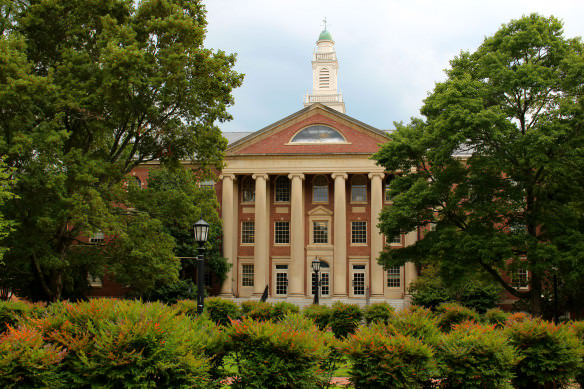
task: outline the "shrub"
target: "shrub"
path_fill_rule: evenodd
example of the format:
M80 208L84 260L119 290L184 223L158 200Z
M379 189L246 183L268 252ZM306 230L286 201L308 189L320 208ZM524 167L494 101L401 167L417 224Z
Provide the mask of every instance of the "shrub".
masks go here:
M232 321L232 327L226 329L231 352L235 355L237 372L235 380L232 384L232 388L313 388L324 385L330 375L324 375L321 369L331 353L331 348L327 346L334 341L331 335L317 330L313 322L307 318L297 314L289 314L281 322L263 321L256 321L247 316L240 321Z
M482 319L483 323L494 325L498 328L504 327L510 315L498 308L493 308L488 310L483 314Z
M314 304L304 308L303 315L310 319L317 325L320 330L324 330L328 327L331 315L331 311L330 307L323 305L314 305Z
M87 302L72 304L67 302L50 305L46 316L32 321L41 331L46 340L69 351L60 365L67 387L108 387L114 382L117 386L122 383L125 388L162 387L178 387L211 388L213 383L209 374L210 365L204 354L207 348L216 351L217 347L214 336L217 332L213 323L203 318L194 320L161 303L143 303L136 301L120 301L112 299L95 299Z
M510 314L507 318L505 325L508 326L512 326L516 324L517 323L521 323L526 321L533 320L533 318L528 313L524 312L517 312Z
M287 315L291 313L298 313L300 308L294 304L283 301L273 304L271 308L271 319L275 321L281 321Z
M255 320L262 321L266 321L271 319L273 314L272 307L270 303L257 301L246 301L241 304L242 316L251 318Z
M465 321L478 321L479 317L477 312L469 308L467 308L455 303L444 303L437 307L436 311L438 314L438 327L444 332L449 332L454 324L459 324Z
M414 306L408 309L400 311L390 319L390 323L395 331L402 335L415 337L422 340L428 344L432 344L437 341L441 334L437 326L437 319L432 312L428 309Z
M572 327L576 335L580 341L581 346L584 347L584 321L580 321L572 323ZM579 387L584 388L584 361L583 361L580 366L579 370L576 376L576 382L581 386Z
M567 325L556 325L539 319L537 320L526 320L522 322L517 322L506 328L511 344L518 349L521 360L515 367L513 385L517 388L543 388L546 384L562 387L568 384L576 375L581 359L581 346L574 332Z
M230 319L238 319L240 316L240 310L238 305L233 301L216 297L212 297L205 300L205 308L211 320L213 320L216 324L225 326L230 324Z
M441 341L436 345L436 354L443 372L441 376L442 380L440 388L476 389L487 388L503 388L507 386L513 376L513 367L518 360L515 350L501 330L495 330L494 326L482 326L469 322L455 325L450 333L442 337Z
M414 337L398 334L390 325L374 324L369 327L360 327L357 332L345 340L342 347L343 352L349 357L352 363L351 373L351 380L356 388L419 388L430 379L435 369L432 350L420 340Z
M191 318L195 318L199 316L198 313L198 309L197 302L194 300L178 300L173 306L179 313L187 315L191 317Z
M6 331L9 326L16 327L19 318L32 315L35 316L44 310L44 306L40 304L35 304L19 301L0 301L0 334Z
M344 304L340 302L336 302L332 305L329 320L329 325L337 338L344 338L348 335L354 333L362 318L362 310L356 305L348 304Z
M6 332L0 336L0 388L21 388L64 387L61 383L58 370L59 364L66 355L66 351L62 348L46 342L39 331L32 326L22 325L15 329L8 325Z
M482 282L478 280L470 280L465 282L458 292L456 294L456 299L461 305L474 310L480 313L484 313L488 310L496 307L501 298L501 286L491 283Z
M365 308L363 313L365 320L367 324L378 323L382 323L387 324L395 311L393 307L387 303L383 302L370 305Z

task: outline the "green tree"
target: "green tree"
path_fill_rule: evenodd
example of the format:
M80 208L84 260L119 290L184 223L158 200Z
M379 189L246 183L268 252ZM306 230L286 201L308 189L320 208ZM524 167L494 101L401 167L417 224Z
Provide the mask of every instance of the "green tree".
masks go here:
M122 279L122 269L127 268L127 275L138 267L152 278L144 286L156 281L177 279L179 266L174 257L173 242L163 237L154 252L147 247L164 231L162 223L145 219L118 205L125 203L124 177L137 165L156 160L163 164L179 160L192 160L202 173L221 165L226 142L215 123L231 119L226 109L233 101L230 91L241 84L242 76L232 70L236 56L203 47L206 24L204 7L199 0L88 0L46 0L12 1L3 0L0 4L0 23L3 33L0 37L0 151L18 179L14 191L18 198L7 202L2 212L8 218L18 221L17 227L4 244L11 248L6 255L7 273L14 277L21 293L33 299L55 300L79 295L87 285L87 271L97 275L108 266ZM118 251L116 256L102 255L101 246L85 244L79 236L99 231L112 238L112 244L127 249Z
M421 110L426 119L413 119L409 125L398 125L390 141L373 157L390 171L404 171L389 185L394 206L383 210L379 227L388 236L434 225L416 245L399 250L385 250L380 260L387 265L399 265L410 259L422 263L438 263L447 279L478 271L486 272L511 294L527 301L534 313L542 312L542 292L550 282L550 273L556 268L565 288L578 290L584 278L584 224L582 200L584 196L583 90L584 59L581 39L564 39L561 21L553 17L548 18L534 14L505 24L473 53L463 52L451 62L446 81L438 83ZM515 289L508 276L518 269L527 269L529 273L529 290Z
M14 184L14 178L11 170L7 168L3 160L0 158L0 208L9 200L14 198L14 193L11 191ZM6 219L2 213L0 213L0 240L4 239L14 227L14 221ZM3 256L7 249L6 247L0 246L0 266L4 265ZM0 278L0 284L2 281Z
M217 282L222 283L225 279L230 266L221 253L222 245L222 222L218 213L219 206L214 189L210 187L199 186L203 177L199 176L190 169L179 166L169 166L159 169L153 169L149 171L148 185L144 190L135 185L130 185L128 200L128 206L143 214L148 215L148 219L156 219L162 223L164 233L174 240L174 255L181 259L180 278L184 280L192 280L195 273L197 250L198 244L194 241L193 226L201 217L210 224L209 238L206 244L205 259L206 269ZM145 290L150 292L153 287ZM126 272L122 269L121 273Z

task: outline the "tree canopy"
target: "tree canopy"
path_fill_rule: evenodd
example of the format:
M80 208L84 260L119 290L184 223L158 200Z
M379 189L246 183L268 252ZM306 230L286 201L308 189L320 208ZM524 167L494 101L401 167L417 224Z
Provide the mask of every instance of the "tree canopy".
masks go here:
M6 273L15 280L21 293L31 298L52 300L78 295L87 284L86 273L109 267L131 271L138 266L153 278L143 282L176 279L179 267L174 261L172 237L156 240L164 224L144 214L128 216L128 208L118 206L128 200L123 178L135 167L146 162L175 163L179 160L192 160L202 177L214 166L221 166L226 143L216 123L231 119L226 108L234 102L230 91L241 84L242 76L232 70L236 56L205 48L203 44L206 26L204 6L200 0L32 0L24 1L0 0L0 154L18 179L13 191L19 197L6 202L2 214L18 223L16 229L4 242L11 249L6 255ZM102 232L120 244L132 242L122 256L91 255L96 247L88 247L79 236Z
M425 119L414 119L407 125L398 124L392 138L373 158L389 170L398 172L390 187L393 206L383 209L379 228L388 236L417 229L425 231L424 238L407 248L383 251L380 261L387 265L398 265L411 260L422 264L439 263L443 276L453 278L478 270L487 273L510 293L528 302L535 313L540 313L545 302L545 295L554 274L558 276L564 292L573 295L572 304L584 278L584 207L584 171L583 94L584 66L583 47L580 38L568 39L563 36L562 23L555 18L532 14L504 25L492 36L487 38L474 53L463 52L451 61L446 81L438 83L420 110ZM519 270L529 270L529 288L518 288L512 280Z

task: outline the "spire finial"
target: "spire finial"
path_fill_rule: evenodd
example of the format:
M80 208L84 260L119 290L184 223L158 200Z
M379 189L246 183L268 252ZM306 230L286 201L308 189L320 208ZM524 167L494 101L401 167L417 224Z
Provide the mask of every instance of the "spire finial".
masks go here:
M327 30L327 22L326 17L324 17L323 22L324 26L324 30Z

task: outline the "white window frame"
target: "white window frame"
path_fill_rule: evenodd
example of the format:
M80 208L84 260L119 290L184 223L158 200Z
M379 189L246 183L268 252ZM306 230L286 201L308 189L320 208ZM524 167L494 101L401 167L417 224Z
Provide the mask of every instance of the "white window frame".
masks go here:
M255 243L255 220L246 220L241 222L241 244L244 245L254 245ZM252 226L251 235L251 241L244 241L244 233L248 233L250 232L249 228L247 229L246 230L245 226Z

